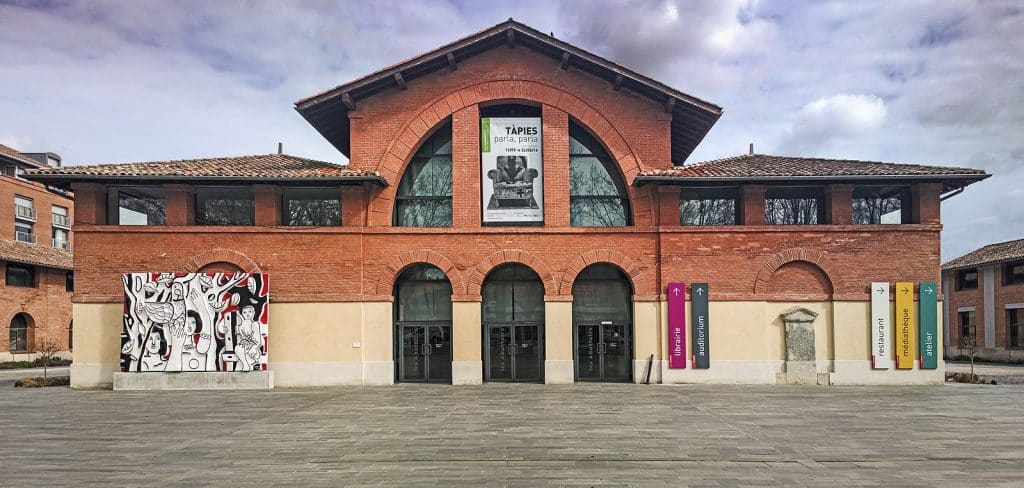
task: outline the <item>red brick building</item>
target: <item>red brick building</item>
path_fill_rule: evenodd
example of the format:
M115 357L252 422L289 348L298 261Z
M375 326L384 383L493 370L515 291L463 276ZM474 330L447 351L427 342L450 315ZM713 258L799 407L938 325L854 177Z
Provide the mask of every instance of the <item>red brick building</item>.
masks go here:
M818 376L834 383L905 383L942 381L942 370L873 370L869 348L869 283L939 280L940 197L988 176L974 169L751 155L688 165L682 164L723 112L721 108L511 20L370 75L297 102L295 109L351 161L346 167L281 154L37 170L30 177L76 191L75 324L79 332L71 381L77 386L108 384L119 363L118 350L124 312L121 273L232 270L267 273L271 278L269 365L278 385L371 384L424 380L468 384L490 381L630 381L679 382L774 383L786 372L788 334L781 315L797 306L814 318L810 355ZM672 282L709 284L710 368L669 368L667 285Z
M944 321L947 327L945 349L946 355L951 357L966 354L970 345L976 344L978 356L985 359L1007 360L1024 358L1024 239L988 245L959 257L943 265L942 276L946 299L943 311Z
M0 361L30 359L38 346L45 340L55 340L64 351L71 348L72 245L71 224L73 217L73 203L68 194L50 189L45 185L25 180L24 175L27 170L60 165L60 158L52 153L25 154L0 144L0 202L0 225L5 230L0 236L0 267L5 275L0 290L0 320L3 328L0 337Z

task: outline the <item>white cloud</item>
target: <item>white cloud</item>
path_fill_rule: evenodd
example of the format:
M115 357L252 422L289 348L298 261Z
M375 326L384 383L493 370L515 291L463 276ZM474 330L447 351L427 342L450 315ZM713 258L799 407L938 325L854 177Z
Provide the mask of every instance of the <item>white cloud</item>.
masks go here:
M866 135L880 128L886 119L887 109L884 101L875 95L862 95L841 94L815 100L803 106L796 115L786 137L781 144L780 150L788 155L792 153L814 152L829 148L830 142L838 138Z

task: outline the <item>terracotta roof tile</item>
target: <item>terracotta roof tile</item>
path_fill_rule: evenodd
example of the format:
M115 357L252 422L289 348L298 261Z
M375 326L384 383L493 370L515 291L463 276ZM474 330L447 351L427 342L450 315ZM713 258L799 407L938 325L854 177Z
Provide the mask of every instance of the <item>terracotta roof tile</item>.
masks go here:
M8 239L0 239L0 260L69 270L73 269L73 256L71 252L44 245L27 243Z
M947 270L984 265L1015 260L1020 259L1024 259L1024 239L1010 241L992 244L983 247L952 260L942 266L942 270Z
M938 176L957 175L986 176L985 172L977 169L956 167L932 166L853 160L816 158L788 157L754 154L733 157L674 167L667 169L645 171L640 173L640 177L671 177L683 179L722 178L801 177L914 176Z
M261 155L115 164L106 164L33 169L27 172L28 179L50 180L57 179L80 180L142 177L176 179L233 178L263 180L314 179L353 179L376 180L382 184L387 182L377 172L352 170L340 165L283 154Z

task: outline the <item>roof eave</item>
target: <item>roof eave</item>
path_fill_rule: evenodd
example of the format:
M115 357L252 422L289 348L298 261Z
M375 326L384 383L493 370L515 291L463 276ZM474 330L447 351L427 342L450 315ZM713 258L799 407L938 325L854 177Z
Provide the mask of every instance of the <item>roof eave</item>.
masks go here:
M819 182L823 181L846 182L869 181L933 181L946 183L959 182L964 184L950 186L962 188L992 176L988 174L944 174L942 175L854 175L832 176L765 176L707 177L652 175L648 176L640 175L634 179L634 185L639 186L649 183L676 184L697 183L730 183L753 182Z
M320 177L254 177L232 176L191 176L169 175L101 175L71 174L24 174L26 179L48 183L54 185L65 185L75 182L129 182L133 181L162 182L179 182L183 181L194 182L270 182L293 183L349 183L354 184L366 182L374 183L386 188L389 184L386 179L379 175L328 176Z

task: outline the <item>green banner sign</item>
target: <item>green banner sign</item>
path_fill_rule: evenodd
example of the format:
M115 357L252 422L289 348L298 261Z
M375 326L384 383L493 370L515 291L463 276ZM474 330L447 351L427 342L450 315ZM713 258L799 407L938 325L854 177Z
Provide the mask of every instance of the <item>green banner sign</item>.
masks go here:
M920 332L919 337L920 365L920 369L936 369L938 365L939 348L937 332L937 299L938 291L937 284L933 282L921 282L919 290L919 322Z

